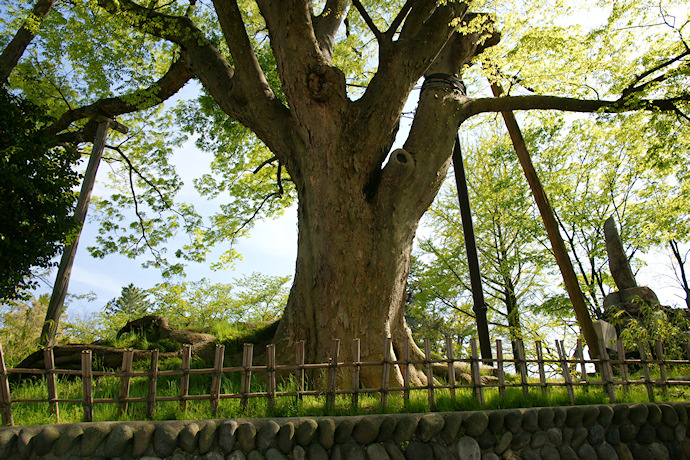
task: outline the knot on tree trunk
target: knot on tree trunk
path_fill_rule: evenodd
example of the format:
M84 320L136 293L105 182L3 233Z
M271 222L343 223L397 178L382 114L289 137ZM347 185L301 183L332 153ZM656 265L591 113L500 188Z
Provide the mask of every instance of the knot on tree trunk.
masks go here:
M312 99L319 102L324 102L330 99L338 88L344 88L345 82L344 74L337 68L325 65L319 65L311 70L307 77L307 85Z

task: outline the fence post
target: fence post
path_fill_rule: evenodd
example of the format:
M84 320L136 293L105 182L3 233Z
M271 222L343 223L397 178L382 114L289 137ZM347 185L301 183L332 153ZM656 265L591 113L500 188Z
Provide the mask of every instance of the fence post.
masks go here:
M475 392L475 395L478 403L483 406L485 402L483 391L483 385L481 377L480 369L478 352L477 347L477 342L475 338L471 338L470 342L471 352L471 370L472 380Z
M587 374L586 363L584 356L583 347L581 339L577 339L576 356L580 363L581 367L581 378L580 380L585 382L584 389L585 393L589 391L588 373ZM563 351L565 355L565 351L563 350Z
M527 369L524 350L524 344L522 339L517 339L516 345L515 350L516 349L518 355L515 360L516 362L516 367L518 367L521 378L521 382L524 395L527 396L529 395L529 389Z
M403 347L403 359L405 363L405 370L403 376L404 391L403 395L404 401L404 407L407 409L409 405L410 393L410 344L409 340L405 340Z
M647 390L648 396L650 402L655 402L653 383L651 379L645 347L642 341L638 341L638 347L640 355L640 358L644 374L644 378L645 384Z
M555 343L560 362L566 388L569 398L571 406L575 404L575 400L572 377L571 378L570 369L567 360L567 354L566 356L564 345L562 341L556 340Z
M455 379L455 375L453 343L451 337L446 337L447 358L448 362L448 383L450 387L450 392L451 398L455 399L456 394L455 389L456 384Z
M181 359L182 359L181 369L182 373L180 384L180 411L186 411L188 402L189 388L191 364L191 344L184 344L183 346Z
M275 359L275 344L268 344L267 347L267 402L269 411L272 412L275 408L276 379L275 372L275 368L276 364Z
M224 359L225 346L217 344L215 349L214 362L214 369L212 377L210 396L210 406L211 410L214 415L217 413L219 405L222 376L222 371Z
M303 393L305 390L305 367L304 369L305 361L305 340L300 341L296 342L296 363L298 367L298 380L299 378L297 389L297 402L301 401L303 397Z
M616 401L615 392L613 378L613 372L611 363L606 346L605 342L601 339L599 339L599 347L600 355L599 360L601 364L601 372L604 383L609 398L614 404Z
M327 395L326 399L328 412L333 413L335 406L336 389L337 379L337 369L339 353L340 343L340 339L333 339L329 366Z
M384 342L382 370L381 400L381 407L383 412L385 412L387 404L388 398L389 383L390 369L391 354L392 342L392 338L387 337Z
M497 374L499 389L499 395L501 399L505 399L506 397L505 375L504 366L504 361L502 344L502 340L498 339L496 341L496 353L497 357L496 361L497 365Z
M48 395L52 411L56 419L56 423L60 423L58 402L57 387L55 369L53 347L48 347L44 349L44 358L46 373L46 378L48 390Z
M251 369L253 357L253 344L245 342L243 350L243 359L242 368L243 366L241 385L241 406L243 411L247 410L249 396L251 385Z
M627 393L631 392L629 387L630 383L625 347L623 341L619 338L617 338L616 341L618 357L621 362L620 364L621 376L623 383L623 390Z
M0 346L0 408L2 419L2 424L5 426L14 426L11 404L11 398L8 377L1 343Z
M353 387L352 402L352 406L356 411L358 408L359 398L360 380L361 344L359 338L355 338L353 341Z
M118 416L119 416L126 412L128 407L127 399L129 398L131 376L130 374L132 369L133 357L134 354L133 349L125 349L123 354L121 369L122 374L120 378L120 385L118 395Z
M92 350L83 350L81 355L82 379L82 392L84 416L84 422L93 422L93 398L92 375Z
M547 395L547 387L545 371L543 354L542 349L542 344L540 340L536 340L535 343L537 357L537 361L542 395L545 396Z
M431 355L430 341L428 337L424 339L425 345L425 356L426 372L427 376L428 384L427 383L429 404L430 411L435 411L434 383L433 378L433 367Z
M151 355L151 361L149 373L147 404L146 414L149 419L153 418L156 408L157 378L158 380L158 368L159 350L153 348Z
M663 344L660 340L655 343L656 349L657 359L659 363L659 368L661 384L662 389L664 397L668 397L668 387L667 383L668 379L665 358L663 348Z

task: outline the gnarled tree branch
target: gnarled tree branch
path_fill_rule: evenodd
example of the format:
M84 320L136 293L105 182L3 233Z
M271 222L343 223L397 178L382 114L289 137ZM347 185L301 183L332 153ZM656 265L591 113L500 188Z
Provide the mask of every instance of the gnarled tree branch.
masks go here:
M67 111L52 125L47 128L48 132L55 135L67 129L73 122L98 115L103 115L110 118L152 107L169 98L180 90L194 75L184 59L180 59L174 62L166 73L158 80L147 88L138 90L130 94L101 99L92 104ZM131 101L141 101L135 103Z

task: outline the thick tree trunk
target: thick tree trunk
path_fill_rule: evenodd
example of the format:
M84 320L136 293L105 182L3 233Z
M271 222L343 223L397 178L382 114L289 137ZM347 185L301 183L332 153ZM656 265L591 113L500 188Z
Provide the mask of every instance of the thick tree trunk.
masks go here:
M322 172L313 178L312 187L300 193L298 212L298 251L294 284L275 338L284 359L288 362L294 361L295 342L305 340L307 362L324 362L328 359L333 339L341 339L341 359L352 360L352 339L361 338L361 355L363 361L381 361L386 337L393 337L392 357L401 357L405 341L409 342L417 357L422 354L414 345L404 317L404 298L413 240L418 221L411 222L397 217L395 213L378 214L375 205L368 201L364 190L366 178L353 172L336 174L334 170ZM365 367L362 371L362 378L370 382L380 379L381 368ZM401 372L392 372L392 381L402 382ZM358 175L362 181L354 180Z

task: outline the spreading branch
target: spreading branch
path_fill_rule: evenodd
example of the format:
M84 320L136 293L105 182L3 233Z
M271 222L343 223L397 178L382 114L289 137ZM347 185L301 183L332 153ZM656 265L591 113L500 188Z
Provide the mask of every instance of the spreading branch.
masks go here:
M236 0L214 0L214 4L223 34L232 56L236 72L235 83L243 88L243 92L254 97L258 97L265 91L272 94L268 83L258 61L247 33Z
M180 59L174 62L164 76L147 88L138 90L130 94L101 99L94 103L86 106L69 110L63 114L57 122L47 128L48 132L54 135L63 131L76 121L87 118L93 118L99 115L114 118L119 115L133 112L152 107L169 98L178 92L194 75L184 60ZM88 124L84 129L90 129ZM130 101L140 101L135 103Z
M328 0L319 16L312 18L315 35L322 53L330 62L332 58L333 49L335 42L335 35L341 24L345 20L347 11L349 6L349 2L345 0Z
M468 99L462 103L463 121L480 113L524 110L556 110L586 113L598 112L617 113L635 110L660 111L676 112L678 103L690 101L690 93L685 93L680 96L666 99L643 99L633 102L628 102L620 100L613 101L601 100L592 100L553 96L536 95L520 96L503 96L495 98L486 98Z
M238 53L242 72L248 72L247 76L236 76L236 71L228 61L188 17L164 14L142 6L131 0L98 0L99 5L111 14L125 15L134 27L148 34L173 42L180 46L184 58L217 104L225 113L249 128L277 155L290 155L288 135L289 111L276 97L265 82L255 81L250 94L246 93L249 83L260 69L249 64L253 57L242 37L246 37L246 32L238 29L236 18L232 17L232 6L227 6L229 12L221 8L229 17L225 14L220 15L225 23L224 31L231 39L238 38L238 42L233 41L227 45Z
M378 28L364 7L359 0L353 0L353 4L357 10L367 26L375 36L380 46L385 46L384 42L388 39Z
M664 76L658 77L655 79L642 85L636 85L648 76L679 61L685 57L690 55L690 50L686 50L686 51L655 66L647 70L634 78L632 82L622 91L622 97L624 98L636 92L640 91L650 84L655 81L661 81L666 77Z
M392 22L389 28L385 33L387 40L391 41L402 23L405 19L411 8L414 3L414 0L407 0L405 4L398 13Z

